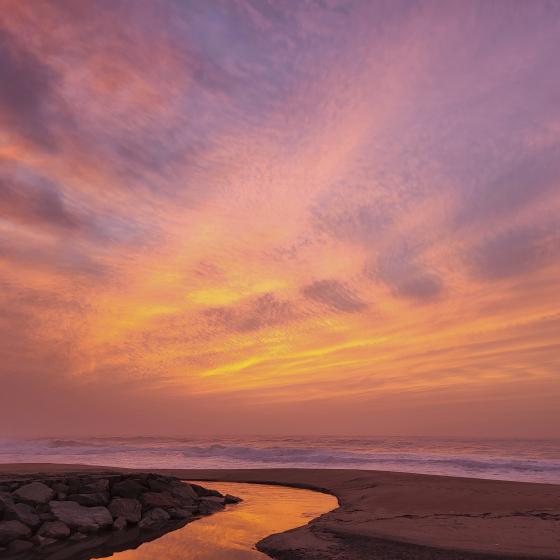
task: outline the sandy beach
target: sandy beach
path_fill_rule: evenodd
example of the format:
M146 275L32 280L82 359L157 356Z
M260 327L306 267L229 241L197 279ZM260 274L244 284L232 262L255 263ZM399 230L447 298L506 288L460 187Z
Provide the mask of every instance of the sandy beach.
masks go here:
M421 475L391 472L354 470L278 469L220 470L164 470L155 471L194 480L268 483L315 489L336 495L340 506L303 527L269 537L257 544L259 549L280 560L303 559L319 560L408 559L448 559L452 560L513 558L560 559L560 485L526 483ZM103 467L43 464L0 464L0 473L54 472L107 469Z

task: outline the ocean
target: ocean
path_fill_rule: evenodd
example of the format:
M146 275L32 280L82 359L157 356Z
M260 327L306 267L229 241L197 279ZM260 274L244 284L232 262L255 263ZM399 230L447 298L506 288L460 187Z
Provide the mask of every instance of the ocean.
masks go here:
M210 437L100 437L20 439L0 439L0 462L47 462L76 463L143 468L272 468L278 467L371 469L506 480L560 483L560 439L480 439L413 437L352 437L306 436Z

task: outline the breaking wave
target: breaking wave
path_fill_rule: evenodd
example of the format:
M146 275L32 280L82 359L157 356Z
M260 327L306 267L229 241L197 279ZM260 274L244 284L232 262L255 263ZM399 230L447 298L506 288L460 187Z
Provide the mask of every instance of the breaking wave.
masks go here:
M102 437L71 439L0 440L0 462L60 462L123 466L182 468L262 468L273 467L373 469L472 477L560 483L560 440L469 440L426 438L346 438L339 437L211 438L164 438L139 436L135 437Z

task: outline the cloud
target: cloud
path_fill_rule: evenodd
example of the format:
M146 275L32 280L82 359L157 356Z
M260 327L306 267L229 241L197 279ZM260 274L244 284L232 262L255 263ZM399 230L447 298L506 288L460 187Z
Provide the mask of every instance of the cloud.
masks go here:
M344 284L336 280L319 280L311 283L302 288L303 295L307 298L325 305L336 311L351 313L360 312L367 308L367 304L354 293Z
M419 261L418 256L419 248L413 249L405 244L399 247L382 252L377 258L367 263L364 271L367 277L376 281L381 280L391 288L394 294L419 301L429 301L437 298L443 293L443 281L436 273L425 269Z
M30 176L19 178L13 174L8 174L0 172L0 218L22 223L32 227L46 228L60 231L75 232L85 227L87 223L85 219L69 209L56 185L44 178Z
M238 306L222 307L209 308L205 313L211 323L229 331L242 333L245 332L257 331L263 328L275 326L286 323L294 318L294 313L290 302L278 299L273 293L266 293Z
M519 276L529 276L548 263L560 254L560 230L551 226L542 226L513 228L505 232L489 238L478 244L471 251L469 257L470 268L477 277L488 280L496 280Z
M342 186L322 198L311 210L318 231L323 232L337 239L368 245L375 244L383 236L386 229L393 222L394 210L387 201L378 196L376 200L371 201L357 202L353 200L359 190L349 186Z
M56 142L50 125L49 112L49 103L56 89L57 77L47 65L24 47L17 38L5 29L0 27L0 104L0 121L11 130L21 135L39 146L50 150L54 148Z
M461 199L454 222L457 226L470 225L475 225L492 220L508 217L553 193L560 183L560 149L557 145L536 151L532 150L525 154L515 154L515 160L502 167L496 177L487 181L481 180L477 186L471 189L465 188L461 191Z

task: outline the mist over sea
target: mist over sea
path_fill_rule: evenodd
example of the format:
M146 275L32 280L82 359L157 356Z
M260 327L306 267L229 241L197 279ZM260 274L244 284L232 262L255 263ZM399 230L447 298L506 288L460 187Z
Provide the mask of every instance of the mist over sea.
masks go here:
M144 468L267 468L287 467L308 468L347 468L383 470L507 480L560 483L560 439L477 439L410 437L330 437L326 436L244 437L139 437L100 437L20 439L0 439L0 462L44 462L75 463Z

